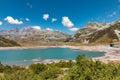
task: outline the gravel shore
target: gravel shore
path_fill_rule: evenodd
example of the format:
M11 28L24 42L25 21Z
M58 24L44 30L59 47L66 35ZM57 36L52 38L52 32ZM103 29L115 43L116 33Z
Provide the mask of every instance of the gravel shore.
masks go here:
M120 62L120 48L117 48L111 47L107 45L100 45L96 46L83 46L79 48L82 50L95 51L105 52L105 56L100 57L96 57L92 59L94 60L97 60L101 61L105 63L110 62Z

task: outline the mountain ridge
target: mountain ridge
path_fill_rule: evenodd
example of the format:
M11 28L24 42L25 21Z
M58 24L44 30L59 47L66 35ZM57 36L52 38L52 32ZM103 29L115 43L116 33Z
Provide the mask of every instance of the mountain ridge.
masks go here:
M120 20L117 20L117 21L109 23L101 22L103 23L93 22L89 22L81 29L80 29L76 32L72 36L65 33L59 31L47 30L35 29L37 28L31 27L31 26L20 29L15 28L8 30L0 30L0 36L1 36L8 39L13 40L19 43L19 44L31 46L34 45L63 45L67 43L65 42L69 42L69 43L73 42L77 42L79 44L92 44L90 43L101 44L111 43L113 42L120 41Z
M76 42L84 44L95 43L102 43L100 44L107 43L111 43L115 41L120 41L120 22L118 19L117 21L110 23L105 23L91 22L87 23L85 27L79 30L74 34L72 40L71 38L71 42Z
M49 44L53 45L62 44L58 42L65 42L63 41L69 37L71 36L65 33L63 33L59 31L48 30L44 30L36 29L32 27L24 27L26 28L19 29L15 28L8 30L2 30L0 31L0 35L8 39L13 40L21 44L29 45L30 43L30 45L34 44L39 45L45 45Z

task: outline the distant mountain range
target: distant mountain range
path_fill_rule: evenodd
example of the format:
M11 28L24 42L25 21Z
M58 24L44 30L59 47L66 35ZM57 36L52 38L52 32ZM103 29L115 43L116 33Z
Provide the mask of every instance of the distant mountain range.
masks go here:
M14 28L10 30L0 30L0 36L1 36L8 39L13 40L19 43L19 44L26 45L43 45L41 44L46 45L50 45L48 44L52 45L56 45L60 43L58 42L62 42L66 39L70 37L71 36L65 33L63 33L59 31L45 30L39 30L33 27L27 27L20 29Z
M81 29L79 29L76 33L71 36L65 33L60 32L60 31L44 30L40 30L33 27L27 27L20 29L15 28L8 30L0 30L0 36L1 36L7 39L12 40L24 46L29 45L27 46L40 45L61 45L66 43L64 42L75 42L83 44L87 44L91 43L100 44L110 43L118 41L120 41L120 20L117 20L117 21L110 23L105 23L91 22L87 23L85 27Z

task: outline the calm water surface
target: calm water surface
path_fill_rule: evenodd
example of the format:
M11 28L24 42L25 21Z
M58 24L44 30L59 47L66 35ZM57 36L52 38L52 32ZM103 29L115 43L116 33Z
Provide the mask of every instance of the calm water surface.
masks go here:
M26 65L31 64L35 62L38 62L51 59L53 60L56 59L54 60L58 59L56 60L60 59L58 60L62 59L69 60L67 59L72 59L72 60L76 58L76 56L84 54L89 58L96 57L104 56L104 52L93 52L80 50L76 50L67 48L46 48L44 49L30 49L14 50L0 50L0 61L5 64L12 65Z

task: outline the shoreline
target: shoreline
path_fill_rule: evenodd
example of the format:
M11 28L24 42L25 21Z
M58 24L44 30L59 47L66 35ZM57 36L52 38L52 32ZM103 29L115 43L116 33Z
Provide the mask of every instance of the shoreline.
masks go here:
M100 57L95 57L91 59L94 61L98 60L104 62L104 63L113 62L120 62L120 48L117 48L111 47L108 45L104 45L90 46L69 46L63 45L65 46L43 46L29 47L0 47L0 50L15 50L30 49L38 49L53 48L67 48L74 49L83 50L92 51L101 52L105 52L105 55ZM58 62L60 61L58 60L49 60L42 62L43 63L46 62L44 63Z

